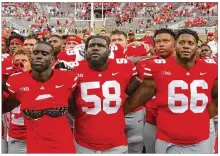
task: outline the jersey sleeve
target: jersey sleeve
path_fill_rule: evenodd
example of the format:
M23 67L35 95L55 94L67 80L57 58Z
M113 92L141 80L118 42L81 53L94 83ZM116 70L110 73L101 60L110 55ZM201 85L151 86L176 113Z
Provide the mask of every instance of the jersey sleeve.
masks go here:
M8 91L12 94L16 94L16 93L18 89L16 88L18 88L17 85L18 83L16 82L19 82L18 77L18 75L22 73L16 73L11 75L10 75L6 83L6 85L8 89Z
M2 75L10 75L10 71L13 67L12 59L9 57L3 59L2 57Z
M74 91L75 87L76 87L78 78L76 72L74 71L68 71L68 77L67 75L68 80L67 78L68 82L68 84L69 88L68 88L70 92Z
M137 70L136 67L132 61L128 59L127 62L128 60L128 69L131 69L131 75L130 73L131 77L136 76L137 76L138 72L137 74Z
M138 78L142 80L144 79L144 75L145 69L144 70L145 66L146 62L147 64L147 60L149 60L149 58L145 58L147 59L144 59L138 62L136 66L137 71L138 75Z
M143 69L144 73L143 71L143 78L146 79L154 79L154 76L159 69L160 68L166 63L166 60L164 59L149 59L149 60L146 64Z
M212 77L214 80L218 78L218 67L217 63L214 59L208 58L209 59L204 59L204 62L208 65L207 72L208 70L212 72Z

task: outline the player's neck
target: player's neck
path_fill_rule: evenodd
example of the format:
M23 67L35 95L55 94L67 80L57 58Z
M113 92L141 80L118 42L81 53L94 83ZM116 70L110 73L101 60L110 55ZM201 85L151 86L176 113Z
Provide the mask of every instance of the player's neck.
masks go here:
M45 82L49 80L51 78L53 71L50 67L49 69L45 70L47 71L39 72L32 70L32 75L33 79L34 79L39 82Z
M92 65L88 65L91 66L89 67L96 71L104 71L107 67L107 63L99 67L93 67Z
M181 59L178 57L176 57L176 62L178 63L183 67L188 70L192 68L195 64L195 57L194 57L190 60L186 60L186 61Z

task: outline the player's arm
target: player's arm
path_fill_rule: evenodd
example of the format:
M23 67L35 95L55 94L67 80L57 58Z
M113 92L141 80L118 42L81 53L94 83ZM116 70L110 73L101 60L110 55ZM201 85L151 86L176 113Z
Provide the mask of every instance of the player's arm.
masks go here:
M148 55L144 56L132 57L128 57L128 59L129 59L135 64L136 64L141 60L147 58L152 58L152 56L151 55Z
M210 117L211 118L212 118L217 115L218 111L218 82L217 78L214 82L214 84L211 92L212 102L209 106L208 104L208 110Z
M74 116L76 112L75 113L76 109L76 101L73 99L75 99L76 91L74 90L70 95L68 99L68 112L73 116Z
M6 113L12 111L12 110L20 105L20 103L15 96L11 95L8 96L8 97L4 99L2 103L2 109L3 107L2 112L2 113Z
M137 108L138 107L143 105L154 96L156 91L155 88L155 84L154 80L150 79L144 79L144 80L131 96L127 98L124 104L124 114L127 114L131 112Z
M129 96L131 96L141 84L142 82L137 76L133 76L130 81L128 86L126 90L126 94Z

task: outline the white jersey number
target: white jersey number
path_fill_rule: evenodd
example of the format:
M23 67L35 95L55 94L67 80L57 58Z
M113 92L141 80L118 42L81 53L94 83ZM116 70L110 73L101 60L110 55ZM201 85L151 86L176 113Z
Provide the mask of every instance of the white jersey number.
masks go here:
M174 113L183 113L189 109L193 112L196 113L202 113L205 109L207 105L208 101L208 97L203 93L199 93L197 92L197 88L200 87L203 89L208 89L208 84L203 80L194 80L189 86L185 81L181 80L175 80L171 82L170 82L168 86L168 106L170 110ZM191 92L190 98L183 94L178 93L175 93L175 89L178 87L184 90L190 89L190 94ZM175 101L180 101L181 103L181 105L180 106L176 106L175 103ZM198 101L202 101L202 105L200 106L196 105ZM190 104L189 101L189 99L190 100ZM188 106L188 102L189 104L189 106Z
M120 84L116 81L107 81L101 86L100 87L100 82L96 81L98 82L91 82L81 83L81 92L82 98L85 102L92 103L90 102L94 103L94 108L84 107L82 107L82 111L87 113L88 114L95 115L99 113L102 110L108 114L113 114L117 112L119 110L122 100L120 97L121 95L120 88ZM88 95L88 90L93 89L99 89L101 88L104 99L102 100L99 96L95 95ZM115 102L115 106L113 107L109 106L111 101ZM114 89L114 93L113 94L109 93L109 89L112 88Z

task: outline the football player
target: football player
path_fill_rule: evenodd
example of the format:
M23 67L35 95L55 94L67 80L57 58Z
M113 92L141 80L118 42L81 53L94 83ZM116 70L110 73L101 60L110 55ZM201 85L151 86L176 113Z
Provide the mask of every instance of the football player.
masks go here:
M123 104L127 95L131 95L141 82L136 79L136 68L130 60L122 59L109 59L110 51L110 39L106 36L90 36L85 43L85 56L86 60L79 62L79 64L75 66L74 71L78 72L78 81L74 95L73 93L75 115L75 123L74 136L75 136L77 152L90 154L101 153L109 154L128 153L128 144L125 132L125 123L123 109Z
M155 153L156 129L156 115L157 109L153 103L156 99L153 99L147 103L146 106L146 116L144 128L144 144L146 152L147 153ZM175 55L174 48L175 38L175 34L172 30L164 28L157 30L154 35L155 41L155 47L157 55L157 56L153 58L161 59L166 59L174 55ZM145 66L152 60L148 58L143 60L139 61L136 67L139 74L139 78L143 80L144 76L144 74L143 76Z
M200 153L212 153L211 142L209 138L210 118L213 118L217 113L218 90L217 69L217 65L215 61L211 59L203 60L196 60L195 58L199 36L196 32L188 29L182 29L177 33L175 45L176 57L172 57L168 59L152 59L145 68L144 79L143 83L129 99L124 103L124 110L125 114L130 112L137 107L144 104L146 100L151 99L156 94L157 116L157 132L155 149L156 153L193 153L191 154Z
M51 65L54 59L54 50L52 46L48 43L43 41L39 41L34 47L33 53L31 53L31 64L32 70L29 72L25 72L13 74L9 77L6 84L7 88L4 87L11 95L6 98L3 103L3 112L11 111L12 108L16 107L21 103L21 110L24 115L25 122L27 129L27 153L75 153L75 148L73 140L73 136L68 120L66 116L67 110L68 105L67 105L69 96L74 89L76 85L77 81L77 76L74 72L55 70L51 69ZM62 79L59 77L62 76Z

